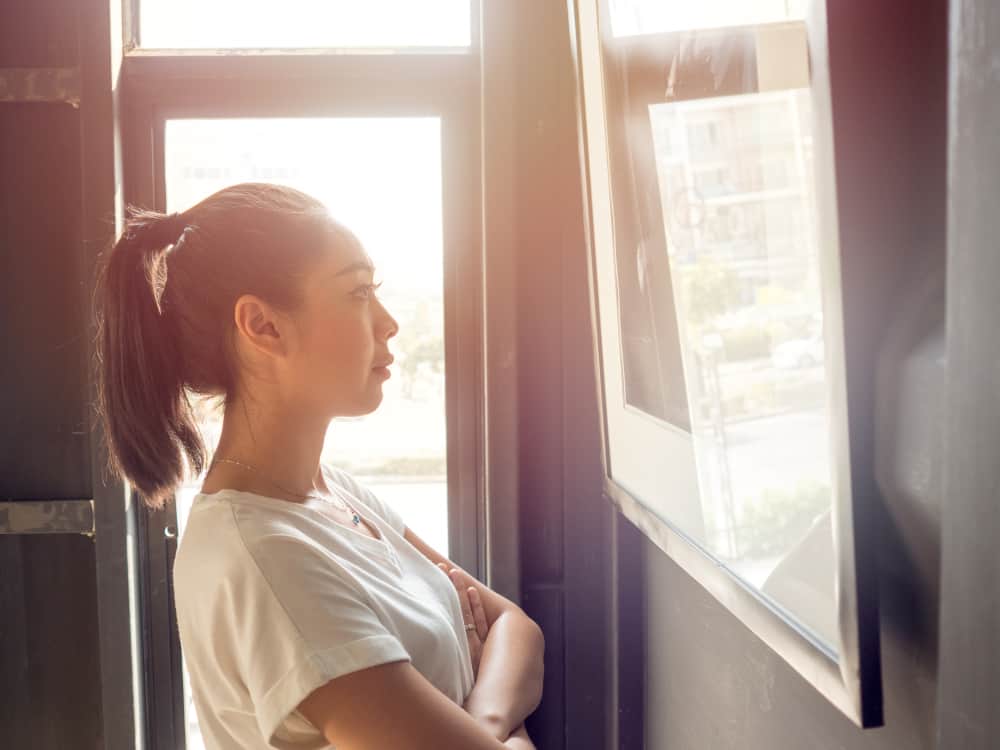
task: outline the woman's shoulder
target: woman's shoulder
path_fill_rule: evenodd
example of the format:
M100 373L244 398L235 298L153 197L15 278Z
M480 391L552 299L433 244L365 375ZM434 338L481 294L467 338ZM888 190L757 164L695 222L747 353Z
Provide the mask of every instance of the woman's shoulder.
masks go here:
M261 498L252 494L225 491L197 498L189 514L175 557L175 571L198 578L210 571L221 577L232 568L239 570L249 561L258 557L259 548L284 541L308 547L310 540L304 530L304 526L296 517L294 504L271 498Z
M339 555L344 551L331 549L331 540L318 531L320 524L302 515L295 505L258 504L253 497L220 498L190 517L175 554L173 569L176 595L179 607L220 606L218 596L224 593L230 602L278 596L275 587L281 589L280 582L315 580L321 571L327 586L334 578L354 591L350 568ZM294 592L286 592L283 597L294 596Z

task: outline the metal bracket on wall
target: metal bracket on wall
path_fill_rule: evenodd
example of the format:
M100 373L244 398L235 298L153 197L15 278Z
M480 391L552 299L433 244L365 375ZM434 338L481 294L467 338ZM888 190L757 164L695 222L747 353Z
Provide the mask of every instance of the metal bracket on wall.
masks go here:
M94 538L95 528L94 499L71 499L69 500L41 500L0 502L0 534L43 534L76 533Z
M54 68L39 68L0 68L0 103L66 103L79 110L81 96L80 71L77 67Z

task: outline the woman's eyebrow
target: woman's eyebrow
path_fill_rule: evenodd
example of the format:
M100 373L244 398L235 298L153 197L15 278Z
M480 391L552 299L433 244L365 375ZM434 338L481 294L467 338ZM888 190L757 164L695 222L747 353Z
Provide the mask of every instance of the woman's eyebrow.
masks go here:
M334 275L334 278L359 270L367 271L373 274L375 270L373 265L367 261L357 261L343 268Z

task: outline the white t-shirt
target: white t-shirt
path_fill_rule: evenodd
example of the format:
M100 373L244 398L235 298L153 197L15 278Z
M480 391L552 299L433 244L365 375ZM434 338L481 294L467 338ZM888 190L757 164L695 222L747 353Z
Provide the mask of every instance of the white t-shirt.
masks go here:
M431 683L460 706L473 686L473 672L458 594L449 577L402 537L405 527L401 516L346 472L324 464L325 482L381 534L378 540L340 524L314 506L328 501L312 498L301 504L232 489L195 495L173 563L175 603L181 644L199 724L207 750L314 749L331 747L320 732L295 708L308 694L334 677L383 663L407 659Z

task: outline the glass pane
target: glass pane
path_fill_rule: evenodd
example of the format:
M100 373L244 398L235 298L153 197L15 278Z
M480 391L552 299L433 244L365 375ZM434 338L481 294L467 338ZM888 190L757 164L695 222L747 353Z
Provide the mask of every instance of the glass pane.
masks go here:
M471 42L471 2L467 0L308 0L141 0L140 19L140 44L146 48L359 48L469 46Z
M383 386L383 403L366 417L334 419L326 438L323 458L347 470L398 511L412 530L447 557L448 543L444 366L442 202L440 124L439 118L357 118L168 120L165 135L167 211L183 210L224 186L246 181L277 182L306 191L326 203L332 214L357 235L377 266L376 278L384 282L378 294L401 328L389 345L396 359L392 376ZM204 478L200 476L177 493L178 531L182 537L192 499ZM210 452L221 434L221 419L202 402L201 427ZM189 748L202 748L185 672Z
M787 611L833 651L837 649L835 570L831 512L835 485L832 436L847 427L831 414L833 374L842 362L826 362L823 290L839 283L823 274L829 268L818 220L817 180L831 177L814 171L812 95L808 77L802 32L793 23L737 34L691 33L691 54L672 66L649 66L649 44L634 53L629 39L611 40L604 48L614 226L614 245L624 403L642 431L652 424L665 436L659 460L680 461L692 477L691 491L667 487L644 492L655 511L750 585ZM791 13L789 4L764 2L663 5L671 13L655 16L650 3L612 4L620 13L627 7L681 28L710 21L699 14L714 7L726 25ZM748 93L718 95L721 80L743 82ZM631 491L623 458L610 468ZM679 472L671 480L684 487Z
M614 36L622 36L759 24L805 18L806 0L700 0L696 2L665 2L661 0L608 0Z
M769 574L809 535L826 535L818 562L831 567L817 572L827 584L830 603L833 596L830 447L820 270L814 197L810 101L808 91L800 90L651 106L650 113L685 369L685 377L705 524L705 546L748 582L767 591ZM835 631L832 607L824 606L809 623L832 644ZM680 205L684 211L665 210Z

